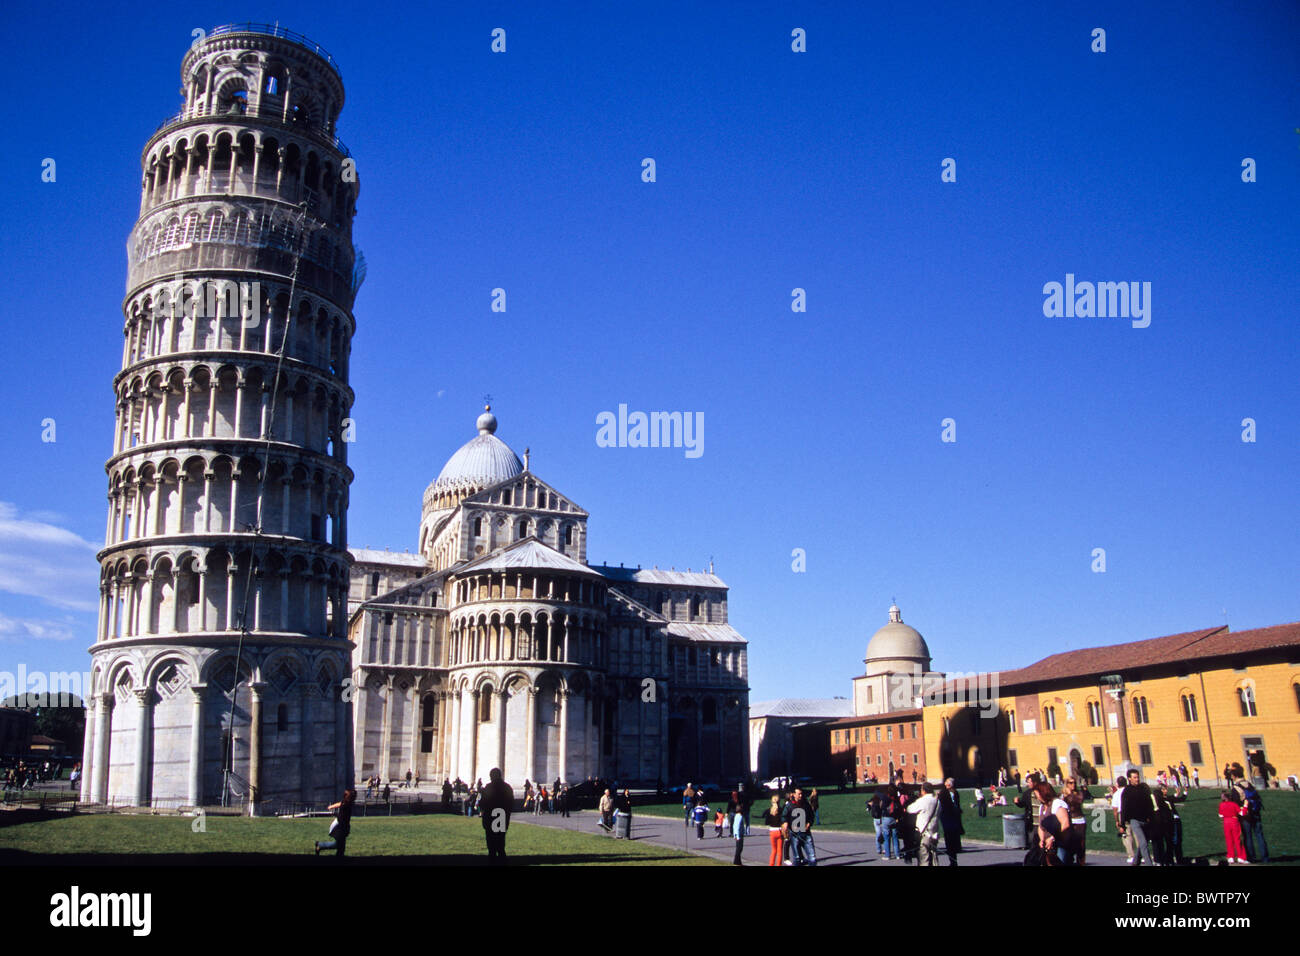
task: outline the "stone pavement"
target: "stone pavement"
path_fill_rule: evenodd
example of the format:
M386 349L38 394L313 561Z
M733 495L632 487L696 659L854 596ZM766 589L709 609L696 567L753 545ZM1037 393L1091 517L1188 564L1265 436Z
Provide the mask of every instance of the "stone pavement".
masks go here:
M686 827L681 820L633 813L632 840L702 854L731 864L734 853L734 842L727 837L717 838L712 825L706 825L704 840L696 839L694 827ZM815 854L819 866L851 866L872 865L896 867L909 865L897 860L891 861L880 858L877 853L874 833L821 830L814 829ZM958 866L1002 866L1021 865L1025 850L1008 850L997 844L964 840ZM601 835L607 834L597 823L599 816L594 810L574 811L568 819L555 814L513 814L510 824L539 825ZM745 866L766 866L770 847L767 828L760 824L753 827L745 842L742 859ZM1117 853L1088 851L1088 865L1124 866L1124 857ZM940 840L940 865L947 866L947 858L943 854Z

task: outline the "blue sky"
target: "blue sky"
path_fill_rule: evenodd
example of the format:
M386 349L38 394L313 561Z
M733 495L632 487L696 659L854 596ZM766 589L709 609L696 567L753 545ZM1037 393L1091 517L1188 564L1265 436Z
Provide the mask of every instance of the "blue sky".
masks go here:
M602 4L471 4L380 10L352 3L213 4L14 9L7 17L8 122L0 127L6 348L1 353L0 670L88 668L113 416L112 377L119 368L126 239L139 209L139 154L155 125L178 109L179 64L195 28L242 20L275 21L314 38L340 62L348 96L338 130L356 158L362 186L354 235L370 266L356 309L351 383L356 392L350 544L414 549L422 490L472 430L484 393L491 393L503 441L532 449L532 470L590 511L590 561L700 568L711 558L731 589L731 620L750 642L751 698L845 695L892 597L928 640L939 670L1017 667L1062 649L1150 637L1223 623L1238 629L1300 620L1296 262L1300 261L1300 11L1281 1L1250 8L1216 4L937 4L918 10L855 4L659 4L617 12ZM1070 274L1081 280L1151 282L1151 326L1137 330L1122 318L1045 318L1042 286ZM628 408L704 413L704 451L597 447L597 414ZM507 53L489 52L492 28L507 29ZM507 313L489 311L494 287L507 289ZM41 183L42 158L57 160L57 182ZM943 158L957 160L957 182L939 181ZM657 183L641 182L642 158L656 159ZM807 30L807 53L790 51L793 28ZM1242 158L1256 160L1258 182L1242 183ZM940 442L942 419L956 420L957 442ZM42 419L56 419L57 442L41 442ZM1106 29L1106 53L1090 51L1093 28ZM791 312L793 288L806 289L807 312ZM1106 573L1091 571L1093 548L1106 549ZM807 572L791 571L793 548L806 550ZM1257 442L1240 440L1245 417L1257 421Z

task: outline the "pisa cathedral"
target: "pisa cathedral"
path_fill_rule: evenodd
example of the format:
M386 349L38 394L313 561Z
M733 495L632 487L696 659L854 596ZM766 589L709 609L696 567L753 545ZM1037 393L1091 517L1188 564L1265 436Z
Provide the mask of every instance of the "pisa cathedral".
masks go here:
M497 419L487 408L476 422L478 434L456 451L424 493L416 554L355 550L350 599L357 729L355 762L361 776L402 777L408 769L426 779L476 780L498 765L511 783L607 777L633 783L738 780L749 770L746 737L748 709L746 642L727 621L728 587L710 571L681 571L588 565L586 511L540 478L496 435Z
M585 512L535 477L498 438L490 414L425 495L417 556L347 551L350 470L345 435L354 396L348 382L354 302L366 268L351 239L359 186L348 151L335 132L345 95L339 66L317 43L275 25L241 24L216 28L194 44L181 61L183 108L157 128L143 147L140 214L129 239L121 369L113 382L116 416L108 476L107 530L100 561L100 609L87 704L82 800L143 805L245 804L254 811L286 803L334 800L345 785L371 772L476 777L500 763L510 780L601 775L641 780L742 772L747 686L744 640L726 623L726 586L710 573L588 567ZM641 701L649 677L655 700Z

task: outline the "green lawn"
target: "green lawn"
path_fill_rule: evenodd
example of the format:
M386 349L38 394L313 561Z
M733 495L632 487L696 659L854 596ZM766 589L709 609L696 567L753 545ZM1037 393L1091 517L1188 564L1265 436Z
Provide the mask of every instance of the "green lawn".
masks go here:
M1225 850L1221 822L1216 813L1220 791L1206 788L1191 793L1187 802L1178 806L1184 829L1184 855L1189 856L1223 856ZM1290 862L1300 862L1300 792L1270 790L1261 793L1265 806L1264 827L1271 858L1291 857ZM860 787L857 792L819 791L821 829L873 833L872 821L864 806L872 791ZM1020 812L1014 807L989 807L987 817L980 818L972 807L974 791L962 789L963 825L968 838L1001 843L1003 836L1001 816L1007 811ZM1116 830L1112 814L1107 810L1103 816L1104 832L1088 831L1087 844L1090 849L1123 851L1123 845ZM682 819L682 807L679 802L636 807L639 813ZM751 821L758 821L768 803L765 798L754 804ZM1090 790L1096 796L1104 796L1105 787L1095 787ZM725 806L725 801L710 803L711 811ZM1087 811L1090 826L1095 817L1090 806ZM1006 794L1012 800L1017 792L1013 786Z
M109 864L222 864L255 865L318 864L312 852L313 841L327 839L328 818L288 819L207 816L205 833L192 832L193 818L121 814L86 814L0 827L0 863ZM390 865L485 865L487 861L482 822L455 815L354 818L346 856L355 863ZM526 824L511 824L507 840L507 857L512 865L542 864L717 865L712 859L656 846Z

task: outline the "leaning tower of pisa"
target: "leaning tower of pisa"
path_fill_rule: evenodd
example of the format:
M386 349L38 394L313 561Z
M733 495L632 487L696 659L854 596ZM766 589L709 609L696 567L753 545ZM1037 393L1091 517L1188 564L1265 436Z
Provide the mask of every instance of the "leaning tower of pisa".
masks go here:
M349 671L346 612L349 560L346 544L352 392L347 383L354 302L365 267L350 238L358 187L354 164L334 128L345 98L340 70L330 55L305 37L269 25L241 24L217 28L195 41L181 63L183 110L159 126L144 146L141 212L129 239L121 370L114 380L116 420L108 474L107 534L101 562L101 602L87 714L83 800L144 805L247 805L253 813L290 802L334 799L351 776L351 706L341 686Z

